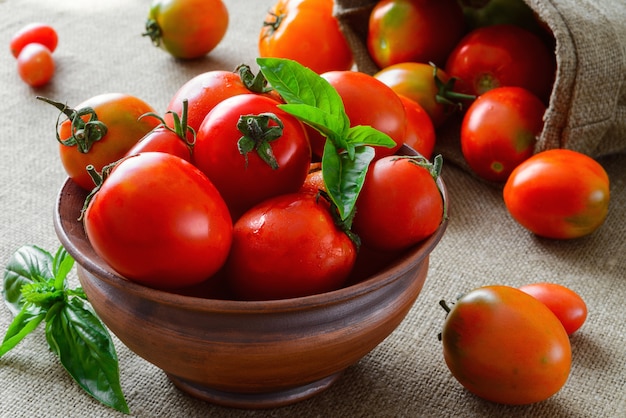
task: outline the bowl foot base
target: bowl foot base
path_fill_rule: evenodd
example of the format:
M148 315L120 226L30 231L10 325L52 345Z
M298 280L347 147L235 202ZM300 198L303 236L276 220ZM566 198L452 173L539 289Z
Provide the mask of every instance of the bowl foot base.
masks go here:
M244 409L263 409L279 407L295 403L309 398L325 390L333 384L342 375L343 371L341 371L332 375L311 383L297 387L274 392L258 393L239 393L222 391L206 387L194 382L166 373L168 377L176 387L192 396L218 405Z

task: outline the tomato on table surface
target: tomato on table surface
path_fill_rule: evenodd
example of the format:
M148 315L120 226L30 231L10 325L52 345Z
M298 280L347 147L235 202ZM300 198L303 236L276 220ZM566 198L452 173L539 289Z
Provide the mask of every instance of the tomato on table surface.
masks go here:
M462 122L460 136L461 148L464 158L470 167L477 175L486 180L496 182L505 182L515 167L533 155L536 143L544 126L543 118L546 108L542 101L529 91L519 87L499 87L488 91L479 97L469 106Z
M580 328L585 322L588 313L586 304L580 295L568 287L555 283L542 282L524 285L518 288L522 291L531 295L546 305L557 317L561 322L569 336Z
M503 189L504 202L511 216L521 225L535 234L546 238L561 239L577 238L590 234L603 224L608 214L610 198L609 178L603 166L587 155L569 149L554 149L538 153L523 162L512 172Z
M277 0L266 15L262 28L259 34L258 47L260 57L268 57L285 58L294 60L318 73L336 70L349 70L353 64L353 57L351 49L340 28L337 20L333 14L334 0Z
M445 362L454 377L470 392L484 399L498 403L516 405L528 404L543 401L558 392L566 382L571 368L571 350L569 337L558 319L542 302L514 287L496 285L483 287L470 291L455 302L448 314L441 335Z
M399 96L404 106L407 119L407 128L405 133L404 144L410 147L426 158L431 159L434 149L436 141L436 134L434 126L430 117L426 111L417 102L402 95Z
M26 25L13 35L10 41L10 48L12 55L16 58L18 57L23 48L29 44L36 43L45 46L51 53L54 52L58 44L58 35L55 29L48 24L38 23L31 23Z
M381 68L404 62L432 62L443 67L447 57L465 32L465 22L462 9L456 0L382 0L376 3L370 15L366 43L370 55L376 64Z
M220 269L226 260L232 239L232 221L225 203L212 183L193 165L178 157L160 152L147 152L125 158L112 169L90 201L84 214L84 224L87 236L96 253L123 277L150 287L165 289L179 288L196 284L208 279Z
M228 10L222 0L153 0L150 7L144 35L149 37L155 46L160 47L176 58L185 59L192 59L202 57L214 49L222 40L227 30L229 22Z
M31 43L22 48L17 58L17 67L20 78L26 83L32 87L40 87L48 83L54 75L55 69L55 62L49 49L44 45L36 43Z

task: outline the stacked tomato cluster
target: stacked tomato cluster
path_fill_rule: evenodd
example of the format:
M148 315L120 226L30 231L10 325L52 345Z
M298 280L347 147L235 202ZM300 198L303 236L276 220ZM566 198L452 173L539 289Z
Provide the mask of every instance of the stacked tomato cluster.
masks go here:
M49 82L54 74L55 68L55 63L52 54L56 48L58 43L58 36L56 30L49 25L41 23L30 23L23 27L17 32L13 36L10 41L10 49L12 54L17 60L17 67L19 76L24 82L33 87L39 87L44 85Z

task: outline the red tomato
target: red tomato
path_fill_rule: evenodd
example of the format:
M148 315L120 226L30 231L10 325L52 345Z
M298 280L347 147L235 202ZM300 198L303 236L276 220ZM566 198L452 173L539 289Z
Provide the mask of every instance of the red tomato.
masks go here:
M199 58L207 54L217 46L224 36L228 27L229 19L228 11L222 0L153 0L149 12L144 36L149 36L154 45L162 48L176 58L185 59Z
M13 56L17 58L24 47L29 44L34 43L40 44L44 46L52 53L56 49L58 42L58 37L57 33L53 27L49 25L41 23L32 23L25 26L13 35L10 42L10 49Z
M235 294L242 299L265 300L298 297L322 293L340 288L348 277L356 259L356 248L348 236L336 226L326 201L310 193L295 193L278 196L267 200L247 211L234 225L231 251L227 264L228 277L231 281Z
M127 152L126 156L131 156L143 152L164 152L176 156L191 163L191 145L185 142L185 138L181 138L174 130L166 126L158 126L148 133L134 146Z
M447 57L465 32L465 22L462 9L456 0L381 0L376 3L370 15L368 27L367 44L368 51L376 64L381 68L404 62L431 62L443 66Z
M448 313L441 336L445 361L452 374L467 390L484 399L498 403L517 405L528 404L545 400L560 390L567 380L571 365L571 349L568 336L557 317L541 302L518 289L506 286L486 286L471 291L459 299Z
M504 202L511 216L524 227L537 235L548 238L561 239L577 238L590 234L603 224L608 214L610 195L608 175L601 165L589 156L568 149L555 149L537 153L521 164L512 172L503 189Z
M375 249L385 251L394 251L404 249L423 240L436 231L442 221L444 213L444 204L441 192L431 172L419 164L420 160L397 156L386 156L372 163L368 170L363 187L356 203L356 214L353 221L353 231L360 237L363 244Z
M302 186L300 190L302 192L308 192L316 195L320 191L326 191L326 187L323 178L320 161L319 162L311 163L309 171Z
M126 158L116 165L88 205L84 215L85 230L94 250L116 271L125 278L151 287L167 289L193 285L208 279L219 270L227 258L232 238L232 222L225 204L217 190L207 178L191 164L175 156L159 152L147 152Z
M55 63L50 51L46 46L36 43L31 43L22 48L17 58L17 67L20 78L26 83L32 87L40 87L48 83L54 74L55 68Z
M457 87L459 92L475 95L480 95L493 88L504 86L515 86L522 87L532 92L544 102L548 102L555 76L555 55L535 34L514 25L494 25L475 29L463 38L449 56L445 68L449 76L458 78Z
M294 60L318 73L336 70L349 70L353 64L352 52L333 14L334 0L277 0L268 12L259 35L258 46L260 57L288 58Z
M542 101L525 89L517 87L500 87L491 90L480 96L467 110L462 122L460 137L462 153L470 168L483 179L496 182L504 182L516 166L533 155L536 142L543 128L543 118L546 108Z
M522 286L519 289L531 295L546 305L557 317L560 320L568 335L572 334L582 326L586 319L587 315L587 307L583 299L574 291L562 285L553 283L535 283Z
M279 102L268 97L255 94L244 94L226 99L214 107L204 120L197 133L193 161L211 180L221 193L235 219L252 206L269 197L299 190L306 178L311 160L311 151L306 131L302 123L294 117L278 108ZM261 158L268 154L273 154L272 158Z
M424 109L415 101L404 96L400 95L400 98L403 102L407 119L407 128L404 139L404 144L410 147L426 158L430 159L434 150L436 139L435 129L431 119Z

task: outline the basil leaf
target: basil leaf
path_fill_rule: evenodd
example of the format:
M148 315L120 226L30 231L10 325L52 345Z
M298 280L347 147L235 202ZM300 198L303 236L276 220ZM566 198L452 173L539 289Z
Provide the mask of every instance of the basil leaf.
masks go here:
M46 338L51 349L59 358L64 367L77 383L88 393L102 403L124 413L129 413L129 409L123 395L119 378L118 361L114 345L106 328L80 298L73 298L50 309L46 324Z
M7 331L0 347L0 357L1 357L13 348L20 342L41 323L46 316L46 312L40 308L30 303L26 303L14 318Z
M351 127L348 132L347 138L347 142L354 145L375 145L390 148L394 147L396 144L394 140L386 134L370 126L358 125L360 126Z
M337 149L341 149L346 148L345 135L337 132L330 127L337 126L343 123L340 115L332 114L310 105L293 103L295 104L287 104L279 105L278 107L320 132L325 137L332 139Z
M46 251L36 246L23 246L16 251L8 261L3 277L3 287L2 291L4 298L6 304L13 315L17 315L24 303L21 292L22 286L29 283L44 282L53 276L53 260L51 255Z
M74 260L66 251L63 246L60 246L53 260L53 273L55 280L55 287L58 291L67 288L66 282L65 280L67 276L72 269L74 264Z

